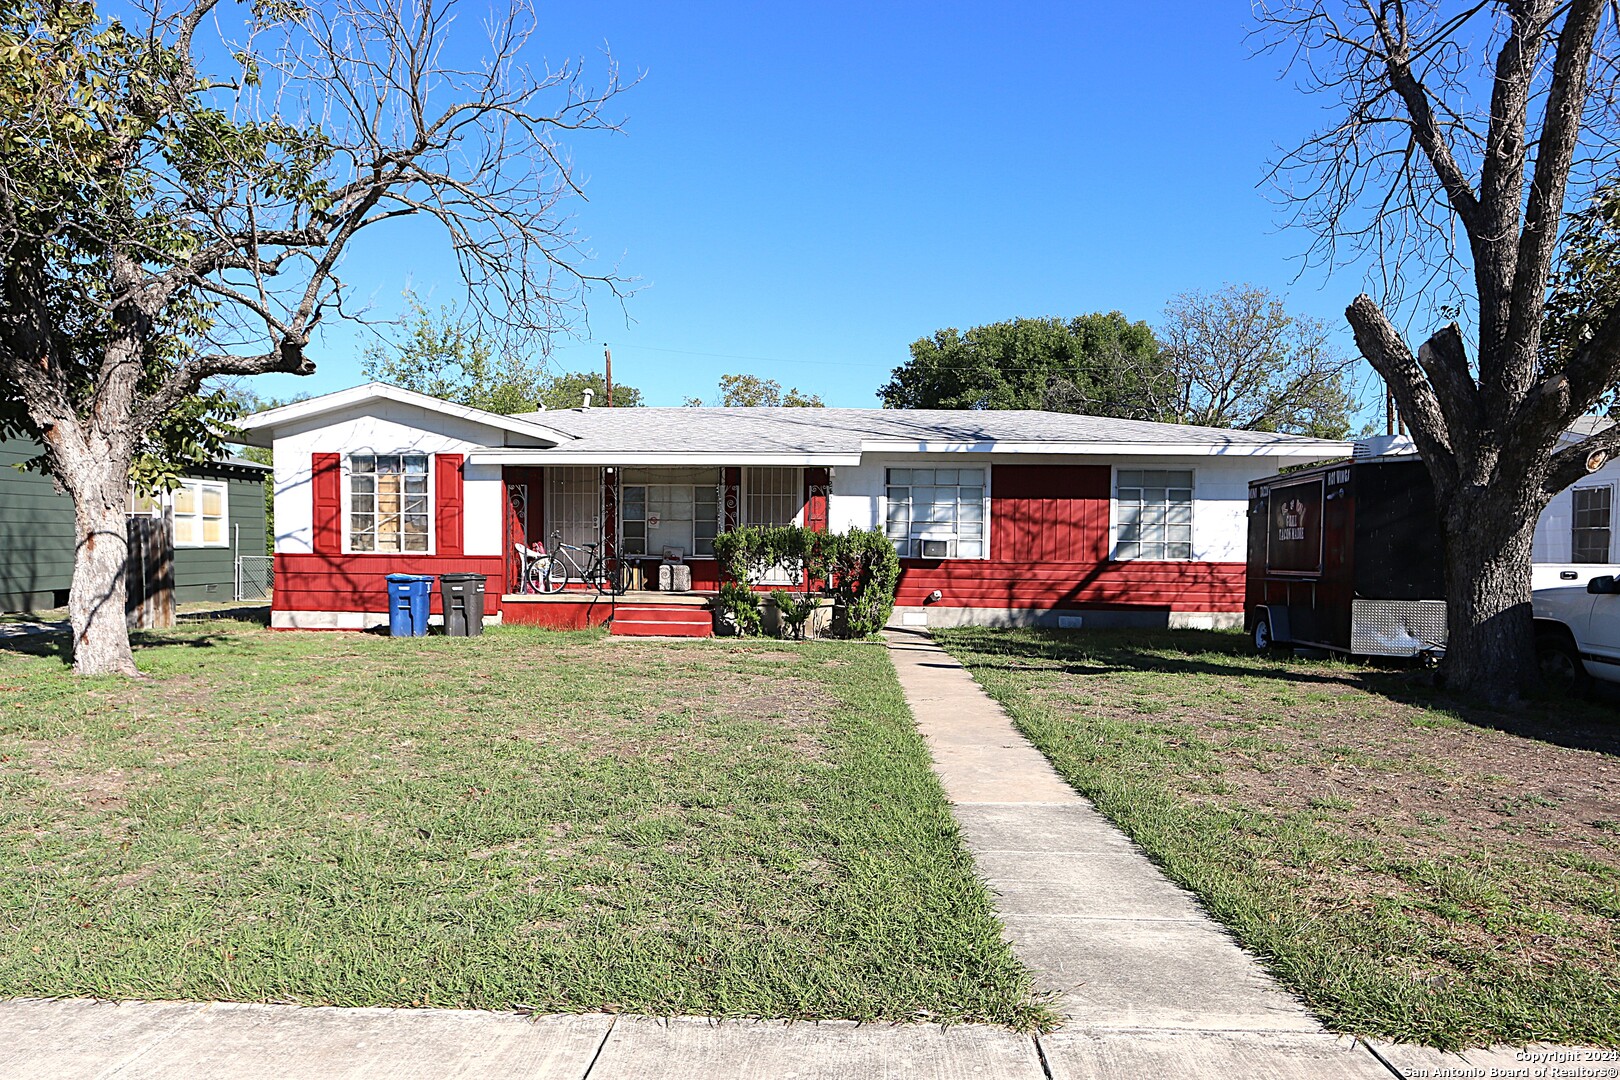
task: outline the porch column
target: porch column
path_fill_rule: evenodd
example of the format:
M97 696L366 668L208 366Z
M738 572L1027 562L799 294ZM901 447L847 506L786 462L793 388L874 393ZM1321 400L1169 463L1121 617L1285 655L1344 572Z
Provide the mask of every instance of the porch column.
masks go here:
M741 526L741 495L742 471L740 467L726 467L723 472L720 531L724 532L733 531Z
M603 519L601 525L602 551L604 559L616 558L618 541L619 471L617 467L604 467L602 474L602 493Z

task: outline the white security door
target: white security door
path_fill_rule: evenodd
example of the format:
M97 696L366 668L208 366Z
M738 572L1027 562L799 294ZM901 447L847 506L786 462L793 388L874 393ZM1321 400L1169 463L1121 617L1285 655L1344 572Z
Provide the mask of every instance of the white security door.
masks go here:
M547 467L546 543L551 543L553 533L560 533L563 543L582 547L589 543L601 543L602 497L601 470L596 467Z

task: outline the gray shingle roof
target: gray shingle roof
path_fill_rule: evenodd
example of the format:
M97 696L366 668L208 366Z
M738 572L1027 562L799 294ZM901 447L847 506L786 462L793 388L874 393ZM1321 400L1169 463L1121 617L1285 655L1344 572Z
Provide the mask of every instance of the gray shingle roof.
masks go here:
M1248 447L1283 446L1298 448L1320 446L1326 453L1343 452L1343 444L1279 434L1124 420L1106 417L1036 411L900 410L837 408L637 408L552 410L521 414L523 418L576 438L557 448L562 452L764 452L859 453L862 441L1113 443Z

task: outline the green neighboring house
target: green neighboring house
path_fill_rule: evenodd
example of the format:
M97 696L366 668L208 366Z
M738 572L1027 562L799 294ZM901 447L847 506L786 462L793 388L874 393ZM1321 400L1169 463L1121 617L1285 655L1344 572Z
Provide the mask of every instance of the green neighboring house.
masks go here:
M175 601L232 600L235 594L235 556L264 556L267 550L264 484L270 468L241 458L234 457L187 470L184 486L156 501L130 497L131 513L170 512L175 520ZM71 582L75 539L72 501L44 474L14 467L38 455L38 445L24 439L0 439L0 611L42 610L65 606Z

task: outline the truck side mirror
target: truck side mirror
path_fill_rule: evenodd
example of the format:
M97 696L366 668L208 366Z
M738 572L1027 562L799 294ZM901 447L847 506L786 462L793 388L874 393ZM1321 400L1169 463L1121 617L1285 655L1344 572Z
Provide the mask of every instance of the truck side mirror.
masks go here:
M1587 591L1592 594L1615 594L1620 593L1620 581L1613 575L1595 576L1587 582Z

